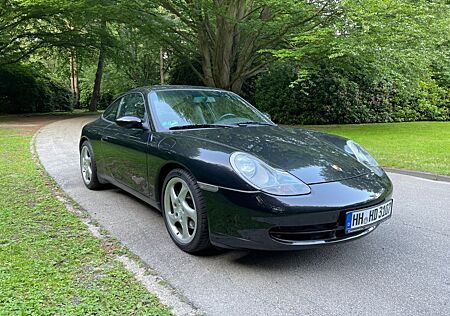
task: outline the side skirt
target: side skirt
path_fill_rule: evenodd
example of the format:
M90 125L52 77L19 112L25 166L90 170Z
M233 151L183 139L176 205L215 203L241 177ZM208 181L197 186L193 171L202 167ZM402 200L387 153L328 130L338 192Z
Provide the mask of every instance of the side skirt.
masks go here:
M111 177L102 176L102 180L106 182L106 183L110 183L115 186L131 194L141 200L145 202L154 208L161 212L161 208L160 203L159 203L145 195L134 190L120 182Z

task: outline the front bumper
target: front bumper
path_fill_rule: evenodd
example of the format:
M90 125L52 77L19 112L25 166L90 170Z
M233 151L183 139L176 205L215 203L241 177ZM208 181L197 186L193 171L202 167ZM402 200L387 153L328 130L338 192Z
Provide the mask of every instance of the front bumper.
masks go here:
M373 206L383 203L391 199L392 193L392 185L386 174L380 177L372 174L362 176L337 182L331 182L311 185L311 194L300 196L275 196L259 192L240 192L221 188L217 192L203 191L204 199L207 205L211 241L214 245L225 248L240 249L281 250L291 250L309 248L353 240L366 235L375 230L379 223L373 225L362 230L345 234L345 216L346 212Z

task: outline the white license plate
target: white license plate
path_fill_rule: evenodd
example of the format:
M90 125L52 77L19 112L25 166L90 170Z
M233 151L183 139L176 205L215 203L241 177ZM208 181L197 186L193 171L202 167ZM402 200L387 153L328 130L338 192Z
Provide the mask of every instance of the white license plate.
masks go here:
M358 230L363 229L376 223L384 220L390 217L392 213L393 200L392 200L380 205L362 210L357 210L346 213L346 220L345 229L346 233Z

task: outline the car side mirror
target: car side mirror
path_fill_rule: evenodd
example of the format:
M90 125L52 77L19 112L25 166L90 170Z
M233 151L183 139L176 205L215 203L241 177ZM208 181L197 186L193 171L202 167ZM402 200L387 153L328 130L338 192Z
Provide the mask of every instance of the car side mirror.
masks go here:
M143 122L140 118L133 116L125 116L117 119L116 120L116 124L122 127L127 128L143 128Z

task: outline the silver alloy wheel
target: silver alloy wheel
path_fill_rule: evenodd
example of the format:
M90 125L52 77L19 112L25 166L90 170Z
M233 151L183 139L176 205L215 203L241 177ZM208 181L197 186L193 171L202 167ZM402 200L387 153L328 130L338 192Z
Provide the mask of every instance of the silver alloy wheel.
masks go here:
M90 183L92 179L92 159L91 157L87 146L83 146L81 153L81 168L83 179L83 180L86 184L90 184Z
M195 202L192 193L187 184L184 180L178 177L173 177L167 184L164 193L164 215L166 218L169 228L171 234L179 243L186 244L192 241L195 235L197 228L197 214Z

